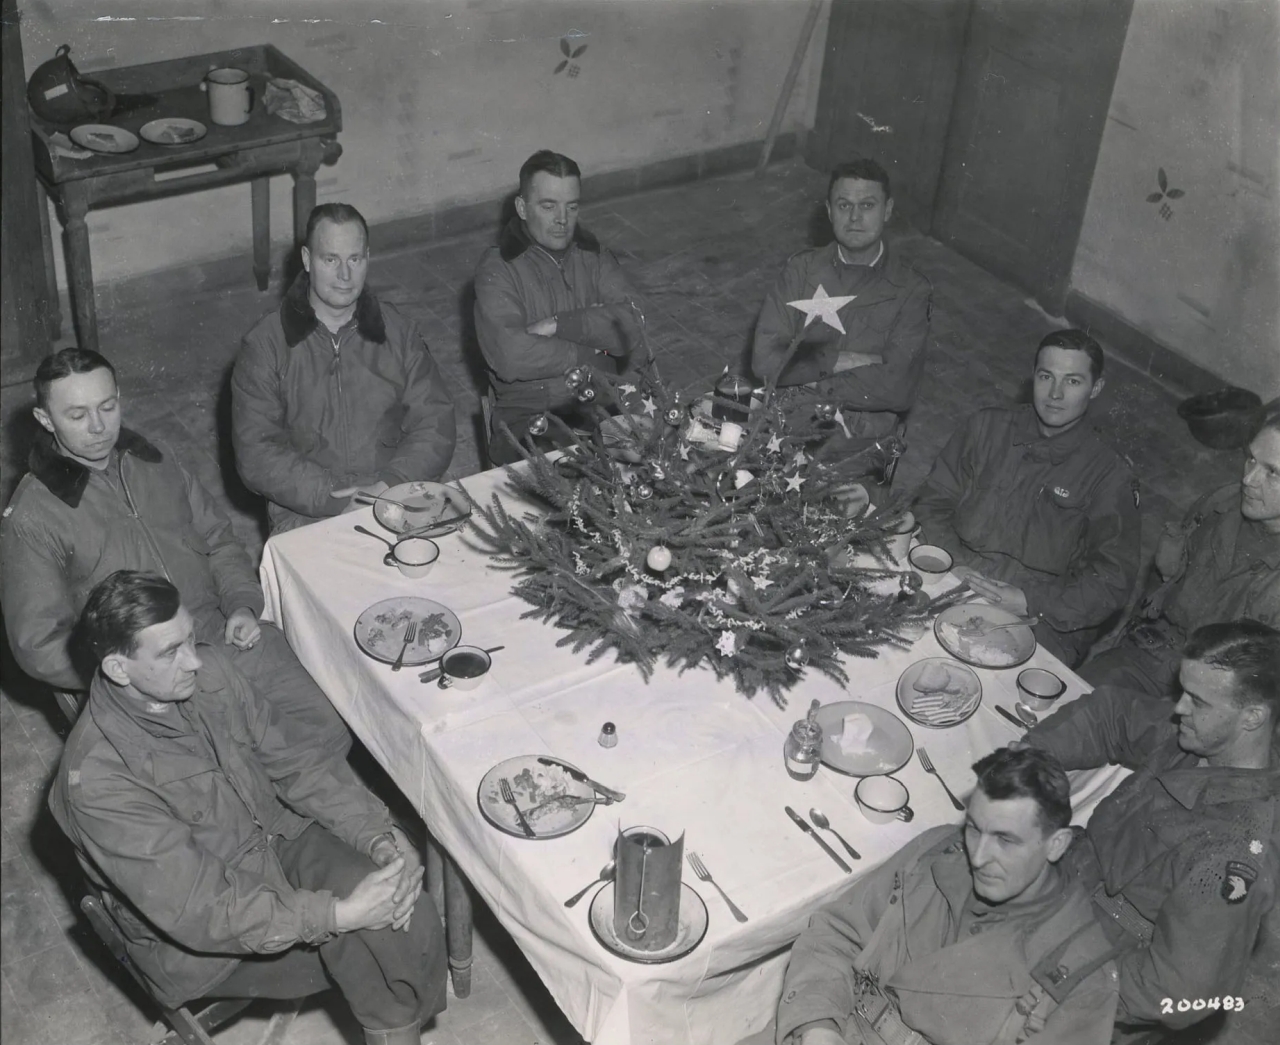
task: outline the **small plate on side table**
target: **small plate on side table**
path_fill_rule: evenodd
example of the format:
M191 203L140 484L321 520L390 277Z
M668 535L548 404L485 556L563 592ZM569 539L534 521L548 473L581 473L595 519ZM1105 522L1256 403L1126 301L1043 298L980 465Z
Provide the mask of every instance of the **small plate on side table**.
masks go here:
M196 120L177 117L165 117L150 121L142 126L139 131L140 138L150 143L167 146L188 144L206 137L208 127Z
M125 129L106 124L83 124L71 129L69 136L74 143L84 148L98 153L119 154L131 152L137 149L140 144L138 137Z

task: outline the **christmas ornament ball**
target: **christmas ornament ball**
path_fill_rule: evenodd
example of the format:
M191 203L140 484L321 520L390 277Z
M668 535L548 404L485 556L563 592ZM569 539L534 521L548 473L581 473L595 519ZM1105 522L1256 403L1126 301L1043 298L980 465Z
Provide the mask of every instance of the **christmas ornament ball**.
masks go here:
M641 482L637 485L635 489L636 496L643 500L647 500L651 498L654 492L653 488L650 484Z
M683 416L681 410L677 407L673 406L667 410L664 415L664 420L668 425L675 426L680 424Z
M565 383L569 390L575 391L589 382L589 375L585 368L581 367L573 367L565 373Z
M528 425L528 433L532 436L540 436L544 434L548 431L549 425L546 415L540 414L531 419Z
M594 400L596 396L595 389L589 386L584 386L579 389L577 393L577 400L583 403L588 403Z
M815 413L819 420L830 421L834 420L837 407L833 404L819 404L815 409Z
M670 567L672 560L672 555L669 549L661 545L656 545L647 552L646 563L649 568L661 573Z
M794 671L798 671L802 669L809 663L810 657L809 653L802 642L788 649L784 655L784 660L788 668Z

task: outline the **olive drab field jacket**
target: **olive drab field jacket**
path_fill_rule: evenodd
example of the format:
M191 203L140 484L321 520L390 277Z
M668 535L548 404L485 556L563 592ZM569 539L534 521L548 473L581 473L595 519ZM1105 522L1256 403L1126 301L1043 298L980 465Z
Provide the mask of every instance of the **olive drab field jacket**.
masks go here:
M327 891L300 890L289 885L271 842L274 837L297 838L314 819L361 852L392 825L387 809L362 786L342 758L319 747L259 696L217 647L201 644L197 690L191 698L153 711L146 702L98 675L91 686L88 704L68 738L49 798L50 810L74 846L85 873L105 895L107 906L125 939L130 957L164 1004L173 1007L211 991L245 956L276 954L298 944L323 942L335 932L334 897Z

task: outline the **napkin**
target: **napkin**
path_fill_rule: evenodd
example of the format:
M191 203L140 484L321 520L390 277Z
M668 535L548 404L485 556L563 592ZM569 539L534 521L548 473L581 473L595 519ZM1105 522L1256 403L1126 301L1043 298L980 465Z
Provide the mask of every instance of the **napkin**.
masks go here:
M283 78L272 78L267 83L264 102L267 111L295 124L307 124L323 120L328 113L323 94L294 80Z

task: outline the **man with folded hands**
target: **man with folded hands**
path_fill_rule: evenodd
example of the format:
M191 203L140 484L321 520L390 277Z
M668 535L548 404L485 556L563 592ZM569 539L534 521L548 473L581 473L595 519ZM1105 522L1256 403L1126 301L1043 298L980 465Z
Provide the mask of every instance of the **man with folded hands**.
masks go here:
M224 513L200 481L178 462L172 450L122 426L124 408L112 363L96 352L70 347L46 357L36 370L34 416L43 429L30 451L29 466L0 522L0 593L10 645L20 666L33 677L63 692L86 690L92 673L76 662L68 639L91 589L116 569L140 569L164 573L179 589L202 641L221 644L262 696L308 731L309 742L344 756L352 742L343 720L298 660L278 626L258 621L264 600L255 570Z
M996 750L973 765L978 780L962 827L943 826L925 832L814 915L793 947L775 1023L778 1045L970 1045L981 1041L993 1045L1105 1045L1110 1040L1117 994L1113 949L1094 920L1087 895L1060 871L1060 862L1073 842L1069 782L1058 760L1038 750ZM774 1041L767 1031L750 1042Z
M1123 608L1137 576L1140 536L1136 481L1127 462L1095 432L1086 415L1104 386L1102 348L1083 331L1068 328L1044 336L1035 352L1030 406L985 408L965 421L941 451L912 505L926 543L942 546L955 558L955 572L975 590L1014 614L1040 617L1034 629L1038 642L1070 666L1078 666L1102 630Z
M130 959L160 1001L170 1008L207 997L297 998L337 985L371 1045L419 1045L420 1023L445 1008L445 960L442 928L430 897L422 892L422 863L413 845L344 761L314 745L260 696L217 646L197 642L193 620L174 586L159 575L124 570L111 574L89 594L77 632L97 664L87 707L67 740L48 803L125 940Z
M279 308L260 320L245 336L232 375L232 431L237 470L247 487L267 498L271 532L280 532L352 509L357 495L371 497L403 482L440 479L450 464L457 437L452 397L427 345L419 323L378 299L366 285L369 261L368 228L359 210L345 203L326 203L312 210L300 255L304 268L287 292Z
M519 449L501 431L505 424L516 440L524 440L532 420L550 412L571 425L589 423L574 390L567 386L564 375L575 367L599 367L615 374L641 342L642 315L639 300L614 256L577 223L582 181L579 166L569 157L544 149L530 156L521 168L514 217L501 232L498 246L487 250L478 264L475 280L475 319L477 338L487 366L495 403L489 457L494 465L519 460Z

